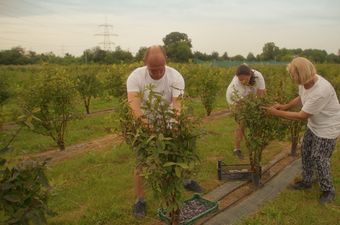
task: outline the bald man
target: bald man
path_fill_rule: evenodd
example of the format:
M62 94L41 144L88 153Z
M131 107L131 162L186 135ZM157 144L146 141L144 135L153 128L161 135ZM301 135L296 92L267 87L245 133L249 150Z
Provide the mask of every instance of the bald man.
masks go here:
M151 46L146 51L144 59L145 66L135 69L130 75L127 80L127 85L128 101L134 115L137 119L143 115L141 107L148 98L147 92L144 92L144 99L139 98L139 93L145 91L146 86L153 85L155 92L162 93L162 99L179 112L181 111L181 105L177 98L184 93L185 83L181 74L173 68L166 65L166 54L164 50L161 46ZM146 214L146 205L144 199L144 192L142 182L142 178L140 175L140 169L138 166L139 157L137 152L137 162L134 177L135 192L137 199L133 208L133 214L137 217L144 217ZM198 183L192 180L185 180L184 185L187 190L197 192L202 192L202 188L198 184Z

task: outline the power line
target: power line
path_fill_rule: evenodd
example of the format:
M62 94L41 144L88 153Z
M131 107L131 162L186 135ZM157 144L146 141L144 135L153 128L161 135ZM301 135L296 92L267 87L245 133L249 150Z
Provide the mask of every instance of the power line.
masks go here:
M99 27L103 27L104 30L103 33L95 34L97 36L103 36L104 38L103 42L98 43L103 46L104 51L105 50L108 51L112 50L110 46L116 44L110 40L110 37L113 36L118 36L118 34L111 33L111 28L113 31L113 26L107 23L107 21L105 18L105 24L100 24Z

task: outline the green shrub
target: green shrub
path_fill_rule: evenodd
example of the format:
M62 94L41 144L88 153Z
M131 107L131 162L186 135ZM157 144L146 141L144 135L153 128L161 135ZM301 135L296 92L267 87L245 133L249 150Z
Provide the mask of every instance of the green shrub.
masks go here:
M135 119L132 115L130 110L127 106L121 115L121 129L127 142L132 148L141 158L140 166L142 169L142 174L152 188L153 192L160 201L160 205L168 214L172 219L172 224L178 224L181 201L181 193L183 189L183 182L188 176L194 168L199 159L196 149L196 141L198 134L197 121L191 120L184 104L180 114L173 109L170 109L168 104L162 101L162 96L149 88L150 96L142 108L146 114L141 118ZM142 121L148 121L147 123Z

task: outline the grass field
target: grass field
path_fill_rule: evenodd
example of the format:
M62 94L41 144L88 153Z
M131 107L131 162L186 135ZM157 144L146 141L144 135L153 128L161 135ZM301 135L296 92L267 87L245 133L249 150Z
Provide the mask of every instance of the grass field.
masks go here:
M128 146L122 143L113 146L82 153L50 165L47 172L51 184L50 207L58 214L48 219L50 225L94 225L115 224L119 225L136 224L146 225L153 224L159 224L156 214L158 203L146 184L148 211L148 215L145 219L137 220L131 214L131 207L135 200L133 188L132 176L135 163L135 156ZM320 225L340 225L340 196L334 203L324 206L318 204L319 190L316 183L311 190L299 192L287 189L271 202L266 204L253 215L245 219L238 225L265 225L269 224L280 225L307 225L311 224ZM192 177L204 187L206 193L221 184L216 178L216 162L220 159L232 164L240 162L232 155L233 143L233 131L236 124L230 115L211 119L202 124L203 133L198 142L198 147L201 158L201 164ZM112 126L111 113L98 113L82 119L71 121L65 139L66 147L76 144L91 141L109 134ZM26 128L19 134L13 145L14 150L6 157L12 158L33 153L42 152L52 148L56 148L56 144L48 137L37 134ZM92 100L91 113L110 108L117 109L119 101L114 98L101 97ZM30 72L30 68L22 68L20 75L14 67L9 74L12 78L12 85L27 82L34 74L34 69ZM19 108L15 98L9 100L3 108L3 120L7 123L14 120ZM263 163L264 164L280 151L289 147L289 142L273 142L265 149ZM340 184L340 147L338 143L337 149L334 153L332 168L335 186L339 196ZM204 117L205 111L200 100L197 96L192 101L191 105L194 109L197 116ZM224 91L220 91L213 112L227 109L224 95ZM7 140L11 132L15 131L15 125L9 128L1 131L0 141ZM272 68L265 66L260 70L266 75L270 75ZM85 112L81 101L79 100L77 107L80 111ZM230 74L224 74L220 79L225 83ZM337 71L336 67L331 74L335 81L340 79L334 75ZM184 192L183 199L191 197L191 193ZM0 211L0 222L3 217Z
M56 211L58 215L49 219L49 224L59 225L106 224L151 224L158 223L156 213L157 203L147 187L148 216L140 220L135 219L131 214L131 207L134 201L132 177L135 160L133 152L124 143L110 148L106 148L99 151L87 153L56 164L49 168L48 173L52 186L50 202L50 207ZM316 184L311 191L303 192L284 191L277 199L266 205L253 217L248 218L243 224L316 224L337 224L339 217L339 199L333 204L325 206L318 205L318 188ZM232 137L234 122L232 118L227 117L213 120L203 126L206 134L201 137L198 144L202 162L194 177L204 187L206 192L221 184L216 178L216 162L219 158L231 163L239 162L232 155ZM289 143L275 142L268 146L264 153L264 164L281 150L288 147ZM339 172L340 152L339 146L333 156L333 167L335 187L340 188ZM186 191L183 198L188 198L192 194Z
M148 218L137 220L131 215L131 208L135 199L133 189L132 176L135 163L135 158L133 153L124 143L110 148L103 149L94 153L86 153L76 157L56 164L49 168L48 175L51 181L52 189L52 193L50 201L50 205L59 215L49 219L50 224L116 224L151 224L158 221L156 215L157 203L147 187ZM216 164L218 158L231 163L239 162L232 155L232 136L235 123L231 117L214 119L203 125L205 133L200 139L198 145L202 161L194 176L205 189L206 192L221 184L217 179L216 172ZM287 147L287 143L274 143L266 149L264 164L274 155L278 153L282 148ZM191 193L185 192L184 198L191 196Z
M340 146L340 142L338 144L332 158L332 167L333 179L337 195L336 201L330 204L322 205L318 203L320 192L319 187L317 183L314 184L312 189L304 191L296 191L287 189L283 192L279 194L279 196L272 201L266 204L253 215L237 225L263 225L267 224L276 225L339 225L340 223Z

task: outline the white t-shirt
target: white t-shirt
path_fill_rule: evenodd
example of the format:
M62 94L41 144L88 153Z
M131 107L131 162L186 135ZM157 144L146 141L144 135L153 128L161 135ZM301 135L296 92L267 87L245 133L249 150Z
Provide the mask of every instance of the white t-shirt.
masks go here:
M165 74L161 79L157 80L152 79L146 66L140 67L134 70L129 76L127 80L127 92L144 92L144 98L142 104L145 102L148 97L148 92L145 88L151 84L154 88L154 91L162 94L162 99L171 105L173 97L177 97L184 93L185 83L183 78L181 74L175 69L168 66L165 67Z
M302 106L302 111L313 115L309 117L307 125L310 130L317 136L323 138L334 139L338 137L340 133L340 105L335 91L332 85L325 79L319 75L317 75L318 80L316 82L310 89L305 89L303 85L299 85L299 95L300 95L303 107Z
M228 104L234 104L234 100L236 92L240 98L247 96L251 93L257 94L256 93L258 89L264 90L265 88L265 82L263 76L259 71L253 70L252 71L254 72L255 80L255 84L252 86L247 86L242 84L239 80L237 76L235 75L233 79L229 85L226 92L226 97Z

